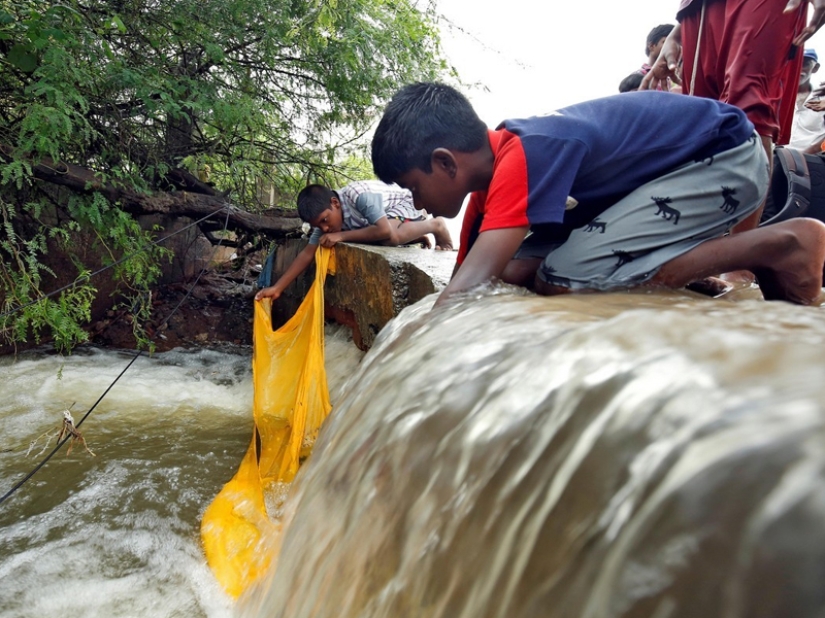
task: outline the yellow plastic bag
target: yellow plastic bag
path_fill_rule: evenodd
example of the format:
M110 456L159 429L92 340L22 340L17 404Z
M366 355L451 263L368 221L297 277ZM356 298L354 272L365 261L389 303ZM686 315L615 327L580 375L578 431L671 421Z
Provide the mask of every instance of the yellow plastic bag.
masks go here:
M331 409L324 365L324 312L323 289L327 272L335 273L333 250L320 247L316 253L316 274L314 283L294 316L276 332L271 327L271 305L268 299L255 303L253 355L254 427L251 443L237 473L224 487L204 513L201 526L201 535L208 562L218 580L228 593L236 598L267 571L272 555L261 543L277 534L277 524L267 515L263 489L272 482L291 483L302 459L308 456L321 425Z

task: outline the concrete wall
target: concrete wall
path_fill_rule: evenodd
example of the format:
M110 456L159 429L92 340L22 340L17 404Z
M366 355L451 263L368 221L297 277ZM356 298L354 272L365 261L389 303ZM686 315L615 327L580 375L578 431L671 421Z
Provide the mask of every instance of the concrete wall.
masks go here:
M325 314L327 319L348 325L353 329L353 339L361 350L369 349L381 328L405 307L446 286L455 263L456 253L427 250L416 247L387 247L351 244L338 244L335 249L337 268L336 274L328 276L325 287ZM314 279L314 266L286 290L273 307L273 327L278 328L296 311ZM271 281L276 281L306 244L306 239L287 240L276 250Z

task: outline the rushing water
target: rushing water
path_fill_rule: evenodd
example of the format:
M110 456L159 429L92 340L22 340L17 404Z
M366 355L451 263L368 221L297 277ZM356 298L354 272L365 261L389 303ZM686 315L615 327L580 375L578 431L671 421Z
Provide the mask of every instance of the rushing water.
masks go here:
M825 611L825 321L822 309L744 299L734 302L697 299L681 294L634 294L575 296L551 299L483 293L428 315L429 303L418 304L384 330L322 432L312 457L296 480L285 513L285 531L277 568L256 592L243 599L243 615L291 617L572 617L821 617Z
M383 331L372 351L358 364L358 355L329 359L333 410L285 505L281 551L270 576L238 603L242 616L327 617L697 617L823 616L825 601L825 310L758 301L746 292L734 300L710 300L679 293L585 295L546 299L493 287L430 313L432 296L406 311ZM199 547L198 516L235 469L249 442L251 400L248 350L165 353L137 362L81 428L96 458L77 445L69 457L62 452L0 509L0 616L227 616L233 609L212 580ZM43 441L26 457L31 440L59 427L61 409L73 403L76 420L128 362L129 356L91 350L65 358L47 355L0 362L0 474L8 485L32 467Z
M249 443L252 423L251 347L216 350L178 350L141 358L126 372L80 428L95 456L90 456L78 442L67 457L65 448L0 507L0 616L166 617L231 616L231 604L207 568L200 545L200 515L222 486L233 475ZM66 357L41 352L0 359L0 490L4 493L45 455L43 448L53 449L64 409L75 403L71 411L77 423L135 355L83 348ZM327 337L331 393L336 393L362 356L340 329L333 329ZM29 453L31 441L40 438Z

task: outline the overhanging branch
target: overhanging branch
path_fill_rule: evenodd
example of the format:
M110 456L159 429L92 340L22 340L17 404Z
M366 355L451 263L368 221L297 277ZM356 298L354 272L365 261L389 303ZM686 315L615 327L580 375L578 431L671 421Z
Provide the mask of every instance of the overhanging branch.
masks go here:
M233 229L256 233L263 233L273 236L282 236L300 229L302 223L295 210L271 209L264 215L258 215L244 211L234 206L223 196L181 191L142 193L119 187L110 183L104 183L92 170L72 164L60 163L44 158L38 163L31 162L34 177L39 181L66 187L78 193L100 193L110 201L119 205L121 209L133 215L150 214L161 214L176 217L200 218L223 208L215 217L222 220L228 216L228 226ZM7 161L12 160L11 149L0 145L0 156Z

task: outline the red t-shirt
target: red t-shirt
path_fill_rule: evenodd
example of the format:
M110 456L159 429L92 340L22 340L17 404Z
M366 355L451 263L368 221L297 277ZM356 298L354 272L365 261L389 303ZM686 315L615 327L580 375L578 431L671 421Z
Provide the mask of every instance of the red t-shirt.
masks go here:
M527 210L528 200L528 184L526 159L520 139L508 131L503 129L496 131L488 131L490 144L494 157L493 179L488 190L473 193L466 209L461 231L460 245L457 261L461 264L479 232L494 229L528 226ZM494 212L485 213L485 206L489 200L497 205Z
M740 109L711 100L652 91L622 94L580 103L542 116L504 121L496 130L487 133L494 160L491 181L487 190L472 194L463 221L458 263L462 263L480 232L517 227L554 226L572 229L582 225L635 189L690 161L702 160L741 144L753 134L753 127ZM568 209L568 195L575 199L575 207Z

